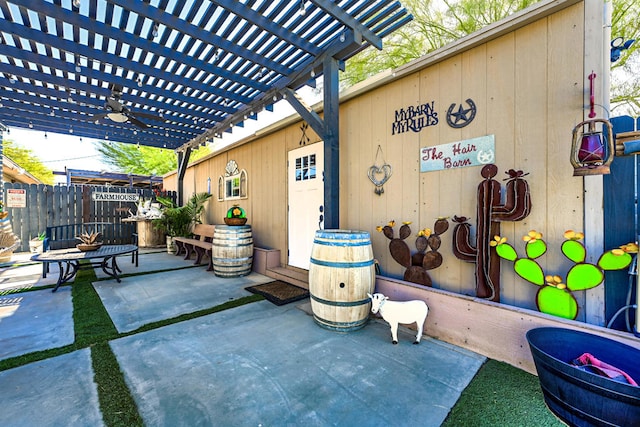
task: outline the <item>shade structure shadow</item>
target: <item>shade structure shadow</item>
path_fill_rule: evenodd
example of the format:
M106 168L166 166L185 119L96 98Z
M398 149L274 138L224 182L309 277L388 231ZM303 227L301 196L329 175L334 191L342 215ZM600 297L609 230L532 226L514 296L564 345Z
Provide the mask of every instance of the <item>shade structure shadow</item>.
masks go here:
M73 309L71 295L71 287L63 287L53 294L50 289L46 289L29 292L5 295L0 297L0 360L42 350L50 349L72 344L74 340Z

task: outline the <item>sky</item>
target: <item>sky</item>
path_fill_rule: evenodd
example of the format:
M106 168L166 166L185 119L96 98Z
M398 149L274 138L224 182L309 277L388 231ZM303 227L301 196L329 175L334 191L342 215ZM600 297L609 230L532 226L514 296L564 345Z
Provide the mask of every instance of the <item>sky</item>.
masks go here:
M46 132L21 128L10 128L10 133L3 136L11 140L18 146L31 150L33 155L39 159L47 167L55 172L64 172L66 167L70 169L79 169L97 171L109 171L114 168L103 163L100 155L94 147L94 139L80 138L76 136L50 133L45 137Z

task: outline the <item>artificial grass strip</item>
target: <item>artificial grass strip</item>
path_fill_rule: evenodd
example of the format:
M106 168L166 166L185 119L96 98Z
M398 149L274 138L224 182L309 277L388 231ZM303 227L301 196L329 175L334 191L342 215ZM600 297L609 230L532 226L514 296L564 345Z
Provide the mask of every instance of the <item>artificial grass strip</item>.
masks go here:
M214 313L248 304L266 299L260 295L252 295L228 301L222 304L209 308L200 310L190 313L183 314L169 319L148 323L133 331L120 334L120 336L128 336L155 329L172 324L181 322Z
M447 427L491 427L500 426L541 427L561 427L565 425L556 418L545 406L541 389L539 384L538 377L507 364L493 360L488 360L480 369L469 385L462 393L458 401L449 414L442 426Z
M94 269L78 271L72 287L73 315L75 331L75 340L77 345L81 347L116 338L118 334L117 330L107 311L91 283L96 280Z
M116 358L107 342L101 342L91 347L91 355L95 381L98 386L98 397L103 420L107 426L113 427L144 426L143 421L139 413L135 402L128 388Z
M66 346L45 350L38 351L5 359L0 361L0 372L6 370L42 360L66 354L79 349L74 343Z

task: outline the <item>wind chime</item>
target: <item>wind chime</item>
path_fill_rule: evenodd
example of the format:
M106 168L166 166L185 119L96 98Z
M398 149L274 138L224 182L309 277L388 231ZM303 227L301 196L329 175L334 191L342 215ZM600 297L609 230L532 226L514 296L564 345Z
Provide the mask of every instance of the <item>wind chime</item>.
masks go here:
M597 175L610 174L610 165L613 160L614 154L613 128L609 120L596 118L595 107L594 82L596 75L593 71L588 77L590 81L590 108L589 119L578 124L573 130L573 137L570 162L574 168L573 176Z
M392 174L392 170L391 165L387 164L383 154L382 149L380 145L378 145L375 160L373 165L369 168L367 173L369 178L376 188L374 190L375 194L380 195L385 192L383 186L388 180ZM383 164L379 165L379 157L383 158L382 159L382 163Z

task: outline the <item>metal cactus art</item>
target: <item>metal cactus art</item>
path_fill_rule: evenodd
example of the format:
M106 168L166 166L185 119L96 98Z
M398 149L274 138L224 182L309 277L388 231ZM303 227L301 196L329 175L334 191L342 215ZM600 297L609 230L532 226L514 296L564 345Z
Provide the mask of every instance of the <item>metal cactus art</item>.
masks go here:
M490 242L493 236L500 235L500 223L506 221L518 221L527 217L531 210L531 198L528 184L522 177L526 175L521 171L511 169L506 172L508 176L505 188L505 200L502 204L501 184L493 179L496 175L498 170L495 164L486 164L481 171L481 176L485 179L478 185L477 210L477 223L475 247L471 241L471 226L467 222L467 218L454 216L453 220L458 223L455 227L453 233L453 251L456 257L467 262L474 262L476 266L476 296L496 302L500 302L500 260L495 251L491 249Z
M417 251L412 254L408 245L404 240L411 235L410 222L403 223L399 230L399 237L395 237L394 227L396 221L390 221L385 227L381 226L377 227L377 231L382 232L390 240L389 247L392 258L401 265L406 268L403 278L406 281L430 287L432 286L432 281L427 271L439 267L443 261L442 255L438 251L441 244L441 235L448 230L449 224L446 217L441 217L436 220L433 230L426 228L419 231L415 243Z
M535 260L547 252L547 246L542 238L542 234L533 230L524 236L526 257L520 258L513 246L507 243L505 237L495 236L490 245L496 247L496 252L501 258L514 262L514 270L518 276L540 287L537 293L536 301L539 311L548 314L569 319L575 319L578 314L578 303L572 292L590 289L600 285L604 279L604 270L617 270L625 268L632 262L632 257L628 254L638 252L638 244L630 243L619 248L608 251L601 255L596 265L585 262L587 251L583 244L578 241L584 238L584 234L569 230L564 233L565 240L561 246L561 250L565 257L575 264L570 268L564 281L559 275L545 275L541 267Z

